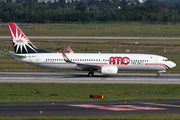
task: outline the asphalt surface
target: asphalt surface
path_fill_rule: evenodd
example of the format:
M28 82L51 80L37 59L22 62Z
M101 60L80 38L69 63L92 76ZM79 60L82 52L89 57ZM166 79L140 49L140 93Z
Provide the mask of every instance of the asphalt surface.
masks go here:
M156 74L149 74L131 73L120 73L117 75L108 75L110 76L99 74L101 73L94 73L96 74L92 77L88 77L87 74L89 73L41 73L23 72L0 72L0 83L109 83L114 84L118 83L137 84L180 84L180 74L161 74L161 76L160 77L156 77Z
M41 116L41 115L45 116L49 116L74 115L102 115L109 114L107 115L118 114L140 114L157 113L155 114L164 113L180 113L180 100L155 100L153 101L120 101L100 102L78 102L58 103L14 103L0 104L0 116Z
M180 38L180 37L73 37L75 36L70 37L60 36L62 37L58 36L26 36L30 39L138 39L136 40L141 39L155 39L159 40L157 39L161 40L159 39L166 40L170 39L179 40ZM9 36L0 36L0 39L11 39L11 37Z

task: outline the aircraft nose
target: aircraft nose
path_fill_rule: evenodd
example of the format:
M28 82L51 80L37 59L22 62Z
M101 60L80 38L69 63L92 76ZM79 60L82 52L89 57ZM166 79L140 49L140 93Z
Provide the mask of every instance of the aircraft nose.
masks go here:
M176 65L174 62L170 61L169 66L170 68L174 68Z

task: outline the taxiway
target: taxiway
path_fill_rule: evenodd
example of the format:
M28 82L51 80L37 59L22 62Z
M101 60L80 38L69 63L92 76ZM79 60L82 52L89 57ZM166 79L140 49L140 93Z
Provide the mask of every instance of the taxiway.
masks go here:
M42 116L67 115L94 115L115 114L150 114L156 113L154 114L165 113L180 113L180 101L178 100L152 100L150 101L119 101L99 102L77 102L57 103L12 103L0 104L0 116L39 116L44 115Z

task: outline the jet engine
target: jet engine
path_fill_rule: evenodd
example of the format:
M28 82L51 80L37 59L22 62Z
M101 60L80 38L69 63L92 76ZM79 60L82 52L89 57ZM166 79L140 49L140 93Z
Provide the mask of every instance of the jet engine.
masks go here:
M118 74L118 70L117 66L104 66L102 67L101 68L101 73L104 74Z

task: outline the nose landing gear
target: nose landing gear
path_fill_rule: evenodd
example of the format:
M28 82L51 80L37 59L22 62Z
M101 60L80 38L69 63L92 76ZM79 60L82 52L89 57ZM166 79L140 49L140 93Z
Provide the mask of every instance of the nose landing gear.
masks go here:
M156 76L159 77L160 77L160 73L158 72Z
M155 76L160 77L160 73L166 72L166 70L161 70L163 71L158 71L157 75Z

